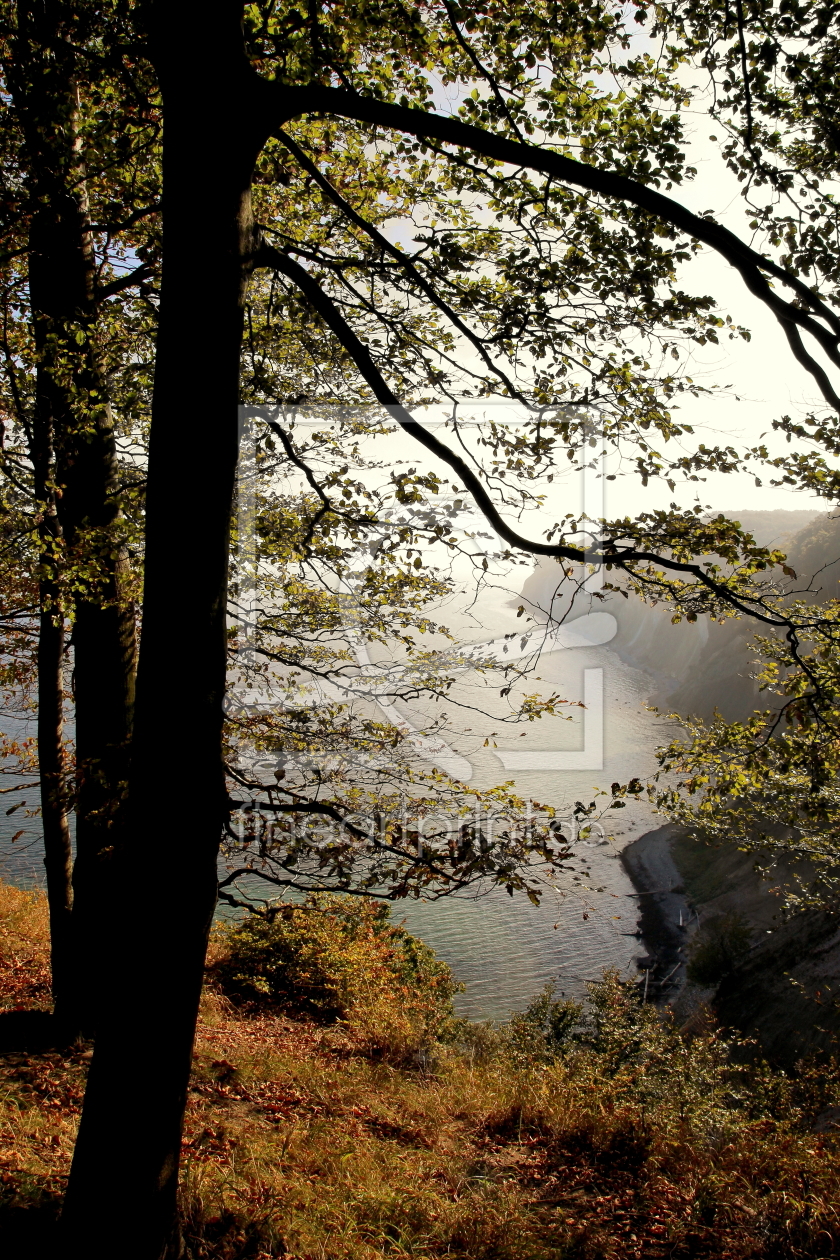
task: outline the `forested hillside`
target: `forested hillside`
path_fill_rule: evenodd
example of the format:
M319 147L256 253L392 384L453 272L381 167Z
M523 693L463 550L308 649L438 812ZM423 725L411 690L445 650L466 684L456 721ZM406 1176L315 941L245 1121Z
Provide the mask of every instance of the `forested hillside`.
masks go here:
M652 674L651 699L661 708L710 720L716 710L727 720L743 719L763 703L751 676L755 671L755 658L749 649L757 629L750 619L728 620L721 625L705 615L693 623L673 622L673 609L665 604L652 605L631 592L627 600L612 594L596 606L614 615L619 627L610 647L628 663ZM760 546L782 550L797 574L795 589L807 592L807 598L816 602L836 599L840 568L840 516L807 510L751 511L724 510L721 514L739 523ZM521 588L529 612L539 618L552 610L555 616L565 615L563 595L551 600L558 588L557 565L548 559L540 563ZM574 615L579 615L582 606L577 602Z

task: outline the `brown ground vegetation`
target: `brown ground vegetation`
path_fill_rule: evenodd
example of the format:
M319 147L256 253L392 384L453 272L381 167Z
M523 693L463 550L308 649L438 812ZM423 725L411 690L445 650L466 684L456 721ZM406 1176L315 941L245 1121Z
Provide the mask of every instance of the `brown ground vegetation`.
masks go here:
M772 1258L840 1255L840 1151L832 1134L837 1108L836 1069L824 1062L785 1077L759 1065L734 1069L730 1049L715 1035L686 1043L647 1011L632 1013L622 986L608 979L596 995L598 1033L557 1055L537 1046L532 1027L505 1033L462 1025L453 1041L401 1059L376 1049L351 1024L297 1021L276 1009L234 1006L217 988L207 987L200 1024L184 1151L183 1203L188 1243L196 1260L456 1258L467 1260L645 1260L656 1257ZM0 1235L7 1260L51 1254L50 1235L69 1165L90 1049L81 1045L68 1053L7 1051L0 1056ZM46 915L41 897L0 886L0 981L5 1008L36 1009L46 1003ZM126 1080L126 1124L131 1123L131 1082Z

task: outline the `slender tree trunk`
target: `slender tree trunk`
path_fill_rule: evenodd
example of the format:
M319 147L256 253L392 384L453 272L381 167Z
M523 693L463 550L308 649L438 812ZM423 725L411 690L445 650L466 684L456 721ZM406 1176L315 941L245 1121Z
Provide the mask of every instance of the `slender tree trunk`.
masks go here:
M50 930L52 989L54 1013L58 1027L72 1036L75 1023L75 991L72 963L72 846L67 812L63 746L65 618L57 576L60 559L61 538L50 481L51 465L49 432L43 429L44 416L36 416L33 430L38 446L35 463L36 496L42 511L39 538L41 551L40 608L38 654L38 717L37 734L44 850Z
M92 1032L96 1027L103 988L111 982L107 967L108 909L112 896L112 854L117 846L127 792L131 729L133 718L136 652L134 606L124 597L128 565L124 548L114 539L120 528L115 446L108 407L101 407L87 450L77 447L62 471L61 513L71 559L98 563L98 576L94 586L75 598L73 631L76 762L76 859L73 871L74 904L73 909L74 966L77 978L77 1017L81 1031Z
M104 979L103 909L108 899L109 862L127 784L134 683L134 611L124 596L126 555L118 540L120 509L113 424L96 343L95 259L89 224L72 45L62 37L63 6L55 0L21 5L11 85L25 135L31 203L29 281L37 355L36 444L47 444L50 464L41 477L50 505L41 542L53 547L50 579L42 588L41 655L39 761L47 768L44 822L48 894L62 928L52 942L53 966L61 973L61 1021L66 1034L93 1028ZM55 601L58 563L85 571L86 579L68 583L74 591L77 858L73 872L72 930L67 929L67 809L55 768L61 741L61 713L55 699L55 653L64 654L63 626L56 623ZM61 562L54 544L60 533L63 544Z
M66 797L63 768L63 692L64 640L63 612L50 610L50 600L43 583L38 650L38 749L41 783L41 807L50 933L51 971L53 1006L56 1023L62 1035L72 1036L75 1030L75 987L72 969L72 852L70 831L65 803Z
M253 164L263 141L249 115L250 70L245 62L237 4L212 11L196 2L158 9L157 62L164 93L164 192L163 280L147 490L145 587L126 841L119 855L119 977L99 1029L64 1211L69 1250L81 1250L88 1260L110 1260L117 1246L122 1260L155 1260L179 1254L177 1184L182 1129L207 940L216 901L218 847L226 806L221 741L226 665L226 602L230 521L238 443L237 412L244 295L253 250L250 191Z

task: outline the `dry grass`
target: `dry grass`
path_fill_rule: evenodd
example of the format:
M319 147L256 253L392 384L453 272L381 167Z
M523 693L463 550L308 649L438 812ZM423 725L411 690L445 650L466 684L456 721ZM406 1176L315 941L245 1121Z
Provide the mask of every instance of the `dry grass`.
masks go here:
M24 891L0 881L0 1008L7 1009L19 1007L47 1007L50 995L49 948L49 923L46 899L43 893L36 891Z
M211 989L203 1003L184 1152L183 1191L187 1235L195 1260L260 1260L283 1255L305 1260L433 1260L647 1260L654 1257L705 1257L723 1260L840 1255L840 1153L831 1132L813 1133L814 1109L834 1100L837 1083L825 1069L791 1080L758 1068L734 1076L719 1041L703 1037L688 1045L650 1025L640 1032L642 1052L623 1057L620 1011L600 1048L582 1046L550 1063L499 1052L486 1058L456 1047L442 1048L426 1071L372 1058L353 1030L293 1021L277 1013L238 1011ZM85 1069L85 1051L62 1058L54 1054L5 1056L0 1062L0 1173L5 1219L54 1205L68 1168ZM3 931L16 932L14 982L4 979L7 993L25 1003L38 994L38 966L44 963L43 907L2 890Z
M88 1054L82 1049L69 1056L56 1053L28 1054L16 1052L0 1054L0 1235L6 1243L3 1253L13 1260L34 1255L43 1226L48 1225L58 1208L74 1143ZM49 928L46 898L41 892L21 890L0 882L0 1011L47 1011L50 1003ZM20 1247L14 1240L20 1229Z
M564 1063L516 1068L503 1059L475 1067L452 1050L429 1076L359 1057L349 1037L265 1016L244 1023L217 1009L205 1014L190 1116L184 1190L196 1253L208 1257L281 1254L280 1247L303 1259L443 1256L500 1260L684 1257L833 1256L840 1252L840 1224L835 1206L840 1185L840 1160L832 1140L802 1130L793 1099L779 1101L792 1120L737 1113L727 1117L718 1097L653 1100L625 1074L610 1076L592 1056L583 1055ZM705 1053L703 1045L686 1049L686 1063ZM252 1228L252 1250L246 1249L245 1222Z

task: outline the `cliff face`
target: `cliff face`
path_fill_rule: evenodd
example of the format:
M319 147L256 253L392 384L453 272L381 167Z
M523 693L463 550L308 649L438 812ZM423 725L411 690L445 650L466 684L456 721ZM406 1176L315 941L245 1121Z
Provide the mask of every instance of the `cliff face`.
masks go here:
M666 709L711 720L716 710L728 721L743 719L762 703L751 675L753 658L749 648L756 626L742 620L727 621L723 626L702 617L698 622L673 624L670 609L650 606L631 593L627 599L613 594L596 606L614 615L619 629L610 646L626 663L649 673L654 681L652 702ZM840 519L814 515L808 511L724 513L739 520L761 545L786 549L789 562L799 574L798 588L812 587L812 598L829 598L837 594L840 575ZM521 588L526 609L535 616L562 615L569 611L569 596L559 582L563 573L555 561L543 558ZM577 597L572 615L588 610Z
M749 673L751 658L747 649L752 629L737 620L720 625L702 617L695 623L672 623L672 610L661 606L651 607L631 593L626 599L614 594L597 603L597 609L611 613L618 623L618 632L609 645L627 664L651 674L653 685L651 699L658 707L711 719L716 707L728 721L738 719L756 708L758 691ZM559 566L550 559L542 561L522 588L523 601L533 615L562 615L568 610L562 593L556 597ZM578 600L570 616L577 615Z
M706 641L692 666L681 674L675 688L667 693L667 705L677 712L710 718L716 708L727 720L743 719L764 703L751 677L752 655L749 649L756 627L742 619L723 624L710 623ZM840 597L840 518L824 515L814 517L803 526L796 528L799 518L810 514L794 512L738 513L743 526L750 531L761 545L777 547L786 551L789 564L797 574L792 591L817 603Z
M651 957L651 976L670 977L660 996L673 1005L678 1019L687 1020L700 1001L711 1006L719 1023L758 1039L764 1054L788 1067L808 1051L836 1049L840 1036L840 912L808 912L785 918L778 887L796 873L780 863L770 880L757 873L755 856L731 846L709 847L668 826L628 846L621 858L640 894L641 930ZM743 719L763 703L751 676L752 655L749 649L755 627L744 621L672 625L669 610L648 607L638 598L613 596L601 606L616 617L619 632L609 646L630 664L651 674L655 689L653 702L669 710L710 719L716 710L727 720ZM795 591L819 602L840 596L840 519L806 513L731 513L762 545L782 548L796 573ZM685 961L697 945L720 936L736 921L746 940L744 951L709 988L701 989L685 984ZM526 584L522 594L545 612L550 608L555 566L543 563Z
M682 959L671 989L662 994L680 1023L689 1022L703 1005L712 1008L717 1022L756 1039L767 1058L788 1067L810 1051L836 1051L840 1035L840 913L808 911L786 918L777 886L794 873L781 862L772 879L760 877L754 856L727 844L713 849L675 828L663 828L627 846L621 859L640 893L642 935L665 975L675 960ZM701 942L713 940L735 920L743 928L744 952L715 982L703 988L685 983L685 962ZM680 929L675 907L688 904L687 929ZM646 892L647 886L666 884L672 889L666 894Z

